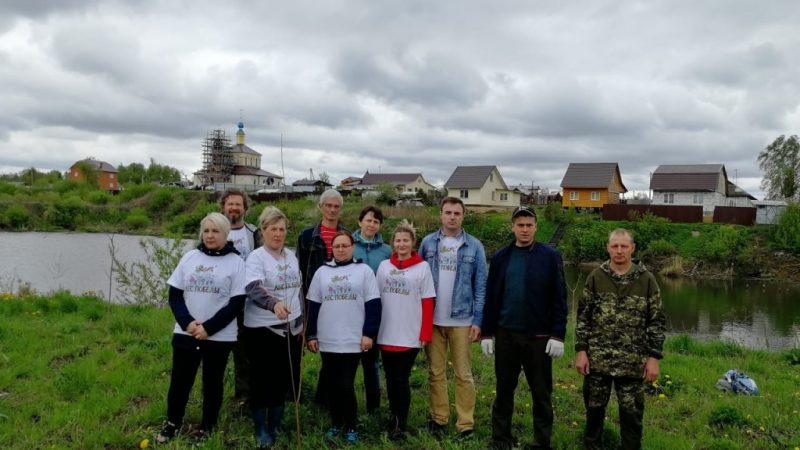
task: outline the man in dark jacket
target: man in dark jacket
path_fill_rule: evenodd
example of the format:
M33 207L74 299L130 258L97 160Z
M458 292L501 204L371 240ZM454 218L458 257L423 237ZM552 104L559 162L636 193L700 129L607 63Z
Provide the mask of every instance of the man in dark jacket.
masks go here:
M498 250L492 258L489 271L482 328L483 338L481 345L484 354L488 356L495 352L496 398L492 408L492 439L494 448L512 448L515 444L511 431L514 396L521 367L524 371L533 396L533 448L549 449L553 424L552 391L552 358L563 356L567 317L566 290L561 257L555 250L535 241L537 217L534 211L526 207L519 207L512 214L512 230L515 236L514 242Z
M587 417L583 446L588 449L602 449L601 441L606 409L613 384L617 394L619 406L621 444L623 449L640 449L641 445L645 383L651 383L657 379L665 334L665 317L662 307L659 287L654 276L641 264L631 259L636 246L629 230L617 229L610 233L607 248L610 258L589 275L578 307L575 336L576 370L585 377L583 391Z
M332 257L332 241L337 231L345 229L339 221L343 200L341 194L334 189L328 189L320 195L318 206L323 217L319 224L305 229L299 234L297 249L297 255L302 278L304 297L308 292L308 288L318 268ZM327 406L327 397L329 393L327 387L327 376L324 370L320 370L317 387L314 401L318 404ZM304 310L308 312L308 300L304 299L305 306Z

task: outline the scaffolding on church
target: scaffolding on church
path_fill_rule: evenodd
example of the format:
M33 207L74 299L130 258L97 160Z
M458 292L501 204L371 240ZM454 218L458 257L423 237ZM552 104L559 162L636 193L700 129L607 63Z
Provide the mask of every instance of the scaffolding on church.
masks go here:
M212 185L215 183L225 183L230 182L234 166L234 162L230 140L226 135L225 131L221 129L216 129L209 132L202 144L203 150L203 167L198 174L203 185Z

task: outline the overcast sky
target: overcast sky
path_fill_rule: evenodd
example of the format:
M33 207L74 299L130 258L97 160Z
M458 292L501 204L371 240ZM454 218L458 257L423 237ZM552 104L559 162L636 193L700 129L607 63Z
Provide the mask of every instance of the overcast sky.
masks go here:
M241 113L249 145L262 154L262 169L280 174L280 134L287 182L325 171L333 181L370 172L421 172L430 183L442 185L457 165L497 165L507 184L526 183L557 189L569 162L618 162L628 190L647 190L649 175L659 164L724 163L731 179L760 198L757 153L780 134L800 134L800 9L795 1L531 1L243 1L177 0L86 1L3 0L0 4L0 172L15 172L27 167L65 171L74 161L90 156L116 165L150 161L175 166L189 176L201 167L201 141L211 129L221 128L233 136Z

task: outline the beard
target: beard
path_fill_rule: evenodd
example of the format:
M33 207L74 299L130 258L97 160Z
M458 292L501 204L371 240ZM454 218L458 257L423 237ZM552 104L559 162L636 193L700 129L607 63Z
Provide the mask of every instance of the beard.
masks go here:
M225 214L228 219L231 225L237 225L241 223L244 217L240 214Z

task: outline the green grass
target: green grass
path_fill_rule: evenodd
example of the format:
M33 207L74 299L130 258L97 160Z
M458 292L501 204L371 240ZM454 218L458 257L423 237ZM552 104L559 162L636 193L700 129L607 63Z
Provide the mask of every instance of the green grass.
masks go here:
M47 297L17 298L5 293L0 295L0 447L18 449L44 448L135 449L143 438L152 441L164 419L171 361L170 341L172 318L169 310L147 307L108 305L97 299L60 293ZM659 384L647 398L644 445L648 449L791 449L800 445L800 367L796 362L796 350L777 354L747 350L721 342L701 343L682 335L668 339ZM481 355L476 345L472 355L477 392L476 431L472 441L458 443L452 423L441 441L423 431L427 416L427 375L422 354L412 374L411 435L401 448L484 449L490 438L490 412L494 388L492 360ZM579 377L572 367L571 337L567 339L567 355L554 363L554 396L555 424L552 446L559 449L579 449L584 417ZM226 397L220 419L220 432L198 447L207 449L252 448L251 421L236 414L230 400L232 389L232 364L226 377ZM327 413L313 406L300 406L303 449L337 448L322 435L328 424ZM354 448L399 448L384 435L381 419L389 408L384 396L380 415L363 415L363 397L359 391L361 445ZM725 370L738 367L756 380L763 394L758 397L744 397L718 392L713 385ZM530 391L523 380L518 387L513 431L523 446L531 441ZM304 398L310 398L319 368L319 356L307 354L304 359ZM277 448L294 448L294 409L289 405L284 423L286 432ZM188 406L186 424L191 427L200 421L199 379ZM618 438L617 406L613 399L608 409L607 436L611 442ZM163 448L188 448L195 443L184 435Z

